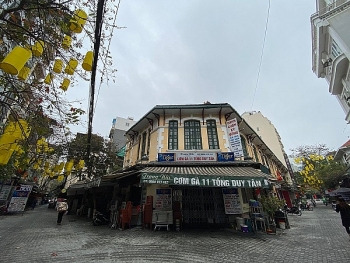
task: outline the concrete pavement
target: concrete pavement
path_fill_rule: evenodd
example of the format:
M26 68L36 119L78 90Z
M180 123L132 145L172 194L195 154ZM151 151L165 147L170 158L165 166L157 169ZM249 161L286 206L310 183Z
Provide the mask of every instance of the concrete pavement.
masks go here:
M64 216L61 226L56 225L57 212L44 206L26 212L22 215L0 216L0 262L250 262L299 262L325 262L350 262L350 242L347 234L341 224L340 215L333 211L330 206L319 205L312 211L305 211L302 216L289 215L291 229L281 231L276 235L259 234L255 235L241 233L231 230L188 230L177 232L143 230L136 228L129 230L112 230L105 226L94 227L90 222L83 218L73 221L74 216Z

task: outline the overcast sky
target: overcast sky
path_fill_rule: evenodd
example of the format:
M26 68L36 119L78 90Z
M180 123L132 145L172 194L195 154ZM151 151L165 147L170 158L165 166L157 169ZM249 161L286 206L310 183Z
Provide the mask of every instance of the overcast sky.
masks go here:
M116 72L116 84L102 85L97 102L92 131L106 137L111 129L113 118L133 116L136 121L157 104L198 104L208 101L212 103L228 103L240 113L253 110L260 111L274 124L282 139L286 152L301 145L311 145L322 143L335 150L347 141L350 129L344 120L345 115L337 99L328 92L328 85L325 79L318 79L312 71L310 16L316 12L316 0L284 1L271 1L270 13L260 76L256 86L267 16L269 0L218 0L214 1L196 0L180 0L176 1L160 0L122 0L117 18L117 25L128 28L115 30L111 48ZM68 98L81 99L87 104L88 87L76 86L67 92ZM87 132L86 127L79 127L72 131Z

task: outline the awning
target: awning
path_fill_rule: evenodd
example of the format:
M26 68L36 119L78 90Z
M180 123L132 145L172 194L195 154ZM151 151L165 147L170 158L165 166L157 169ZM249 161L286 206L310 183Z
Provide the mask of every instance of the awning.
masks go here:
M161 167L148 167L140 171L141 175L141 183L156 184L181 185L197 186L220 187L252 188L270 188L270 183L268 179L268 175L257 169L250 167L219 167L215 166L207 167L181 167L163 166Z

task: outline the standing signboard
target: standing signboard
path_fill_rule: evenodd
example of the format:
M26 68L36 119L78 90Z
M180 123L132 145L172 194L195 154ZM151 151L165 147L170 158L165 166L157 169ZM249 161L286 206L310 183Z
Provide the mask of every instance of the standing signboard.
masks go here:
M222 189L224 202L225 210L225 214L241 214L242 212L241 205L239 197L238 189L236 188L224 188Z
M229 120L226 123L226 127L227 129L229 142L231 151L233 152L235 157L243 157L244 155L241 141L238 124L236 118Z
M170 188L162 188L160 189L156 189L155 208L157 210L172 210L172 189Z
M10 212L23 212L25 208L29 195L32 189L32 186L30 185L21 185L20 189L14 191L9 205L8 210Z

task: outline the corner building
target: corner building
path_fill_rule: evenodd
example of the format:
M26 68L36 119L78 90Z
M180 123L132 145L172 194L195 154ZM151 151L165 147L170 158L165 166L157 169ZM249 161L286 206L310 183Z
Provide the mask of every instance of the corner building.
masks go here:
M231 105L226 103L218 104L203 104L177 105L157 105L147 113L126 132L127 140L124 162L124 170L137 170L134 186L137 182L141 189L140 203L144 208L144 213L167 212L170 217L170 224L180 223L181 227L221 226L234 221L236 217L249 215L249 200L257 198L262 195L273 194L275 190L274 186L277 179L277 170L286 173L287 169L254 131L240 116ZM147 211L147 203L149 208L153 211Z

